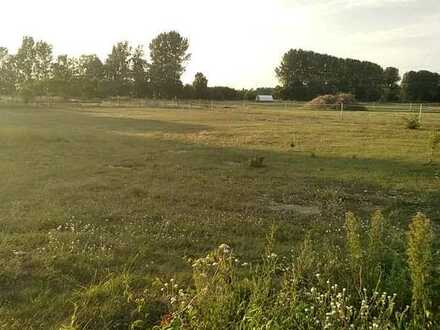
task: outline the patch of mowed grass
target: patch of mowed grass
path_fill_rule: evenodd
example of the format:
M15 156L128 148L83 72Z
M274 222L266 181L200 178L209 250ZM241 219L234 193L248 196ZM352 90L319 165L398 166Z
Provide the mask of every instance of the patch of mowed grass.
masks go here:
M110 274L128 272L130 276L152 278L176 273L185 282L191 275L183 257L201 257L220 243L229 243L246 261L258 261L265 235L274 222L282 229L278 235L280 253L287 253L311 229L337 243L345 212L351 209L364 216L377 208L385 210L395 228L406 225L410 215L422 210L437 224L439 217L439 170L435 153L432 166L425 166L430 132L440 125L440 114L425 114L423 128L416 131L404 130L401 115L384 113L346 113L342 122L335 113L257 109L221 109L213 111L191 110L88 108L55 108L1 107L0 112L0 164L2 192L0 196L0 315L11 328L49 327L60 323L70 311L74 293L81 287L105 281ZM321 213L312 215L297 213L289 207L271 210L272 202L282 206L296 205L317 207ZM249 161L256 153L265 159L263 168L249 168ZM295 149L290 146L293 133L295 137Z

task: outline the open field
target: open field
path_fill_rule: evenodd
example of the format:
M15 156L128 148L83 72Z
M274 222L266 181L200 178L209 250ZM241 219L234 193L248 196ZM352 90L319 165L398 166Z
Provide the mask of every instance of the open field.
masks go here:
M0 259L0 323L16 329L57 327L72 313L74 292L111 274L127 271L142 277L169 277L172 273L185 282L190 270L183 257L200 257L222 243L228 243L246 262L255 262L263 251L264 239L272 224L277 224L276 250L281 256L301 242L308 231L312 230L316 238L325 237L338 241L346 212L350 210L363 217L380 208L397 228L406 229L410 217L420 210L431 219L437 234L440 221L440 151L435 156L434 163L427 166L429 138L432 131L440 128L440 113L424 113L422 129L405 130L403 119L408 114L378 111L346 112L341 121L338 112L259 107L198 109L189 107L180 109L54 106L50 108L1 105L0 110ZM264 157L264 168L249 168L249 158ZM439 245L435 242L435 258L439 257Z

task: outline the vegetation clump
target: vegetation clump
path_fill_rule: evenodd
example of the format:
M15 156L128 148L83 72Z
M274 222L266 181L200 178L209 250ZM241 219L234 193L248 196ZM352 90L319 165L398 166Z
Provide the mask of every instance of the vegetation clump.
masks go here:
M414 116L410 117L404 118L406 127L407 129L411 129L413 130L418 129L422 126L421 125L419 118L417 116Z
M143 328L164 329L434 329L440 325L438 315L432 312L432 300L434 292L429 289L433 282L434 259L432 253L433 233L431 223L427 217L420 213L412 219L407 236L403 232L398 236L378 210L366 224L352 213L347 213L345 227L345 249L320 237L314 240L309 232L302 244L293 248L289 256L279 256L275 251L275 238L277 233L274 227L270 231L261 260L254 264L240 261L230 246L224 243L204 257L189 260L192 270L192 280L190 285L181 285L174 279L164 282L159 281L141 294L136 294L127 278L117 278L117 290L108 290L115 287L114 281L106 282L99 287L85 289L80 301L75 301L75 311L64 329L80 329L97 321L110 328L123 324L131 329ZM98 314L85 308L96 296L106 296L111 305L101 300L104 307L113 306L112 310L102 309ZM110 318L102 312L109 312L115 319Z
M260 168L264 167L264 160L265 158L261 156L253 156L249 161L249 166L253 168Z
M432 133L429 142L429 164L433 163L435 151L437 150L440 145L440 131L436 131Z
M318 96L306 104L305 107L316 109L325 109L340 110L342 105L344 110L366 110L365 107L356 102L355 96L353 94L339 93L340 94L330 95L332 94Z

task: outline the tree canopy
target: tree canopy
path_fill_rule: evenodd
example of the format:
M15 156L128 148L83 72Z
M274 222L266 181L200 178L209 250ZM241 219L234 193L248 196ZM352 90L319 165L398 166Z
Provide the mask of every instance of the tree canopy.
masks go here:
M199 72L200 73L196 73L192 86L193 86L196 98L203 99L208 98L208 80L204 74Z
M423 101L428 102L440 102L440 75L429 71L423 70L418 72L412 71L408 72L403 76L401 89L402 95L402 99L405 101L414 101L419 102Z
M424 70L404 73L401 85L399 70L394 67L383 68L375 63L353 59L346 59L299 49L292 49L284 54L280 64L274 71L281 85L274 87L264 87L240 90L225 86L208 87L208 79L201 71L196 74L192 83L184 85L181 79L191 55L189 51L189 40L175 31L161 33L149 43L150 59L146 58L143 45L133 47L126 41L116 43L104 61L94 54L88 54L75 57L60 55L54 59L52 45L42 40L35 41L31 36L24 36L16 54L11 54L7 48L0 47L0 95L20 95L26 100L39 96L59 96L65 98L96 98L120 96L142 98L146 97L227 100L254 100L257 94L270 94L281 99L310 100L320 95L343 93L354 94L359 101L375 101L440 102L440 74Z
M191 54L188 53L189 45L189 41L185 38L175 31L168 32L159 34L149 45L151 60L149 67L150 76L153 95L160 98L170 98L178 96L181 92L183 85L181 80L181 76L185 70L185 63L190 60Z
M301 100L310 100L320 95L329 94L334 94L338 92L350 93L356 95L359 100L366 101L373 101L379 99L382 93L382 88L384 76L384 71L380 66L374 63L352 59L344 59L324 54L317 53L300 49L292 49L283 55L281 63L275 70L277 76L281 84L281 88L280 93L283 98Z

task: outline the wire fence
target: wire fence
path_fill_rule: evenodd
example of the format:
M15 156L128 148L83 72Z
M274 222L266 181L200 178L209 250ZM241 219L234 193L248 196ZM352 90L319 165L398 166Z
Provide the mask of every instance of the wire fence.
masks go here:
M285 101L277 100L273 102L259 102L244 100L225 101L213 100L190 100L174 99L170 100L148 99L140 99L117 97L106 99L91 99L87 100L73 99L66 99L59 97L37 97L30 104L34 106L47 107L61 106L92 107L111 107L134 108L157 108L180 109L203 109L207 110L224 109L269 109L290 111L301 110L311 110L320 111L327 110L342 111L359 110L377 112L401 112L417 114L421 112L426 113L440 113L440 103L379 103L375 102L365 103L359 103L355 107L340 105L311 105L306 102L294 101ZM17 97L0 97L0 103L4 105L24 105L23 99Z

